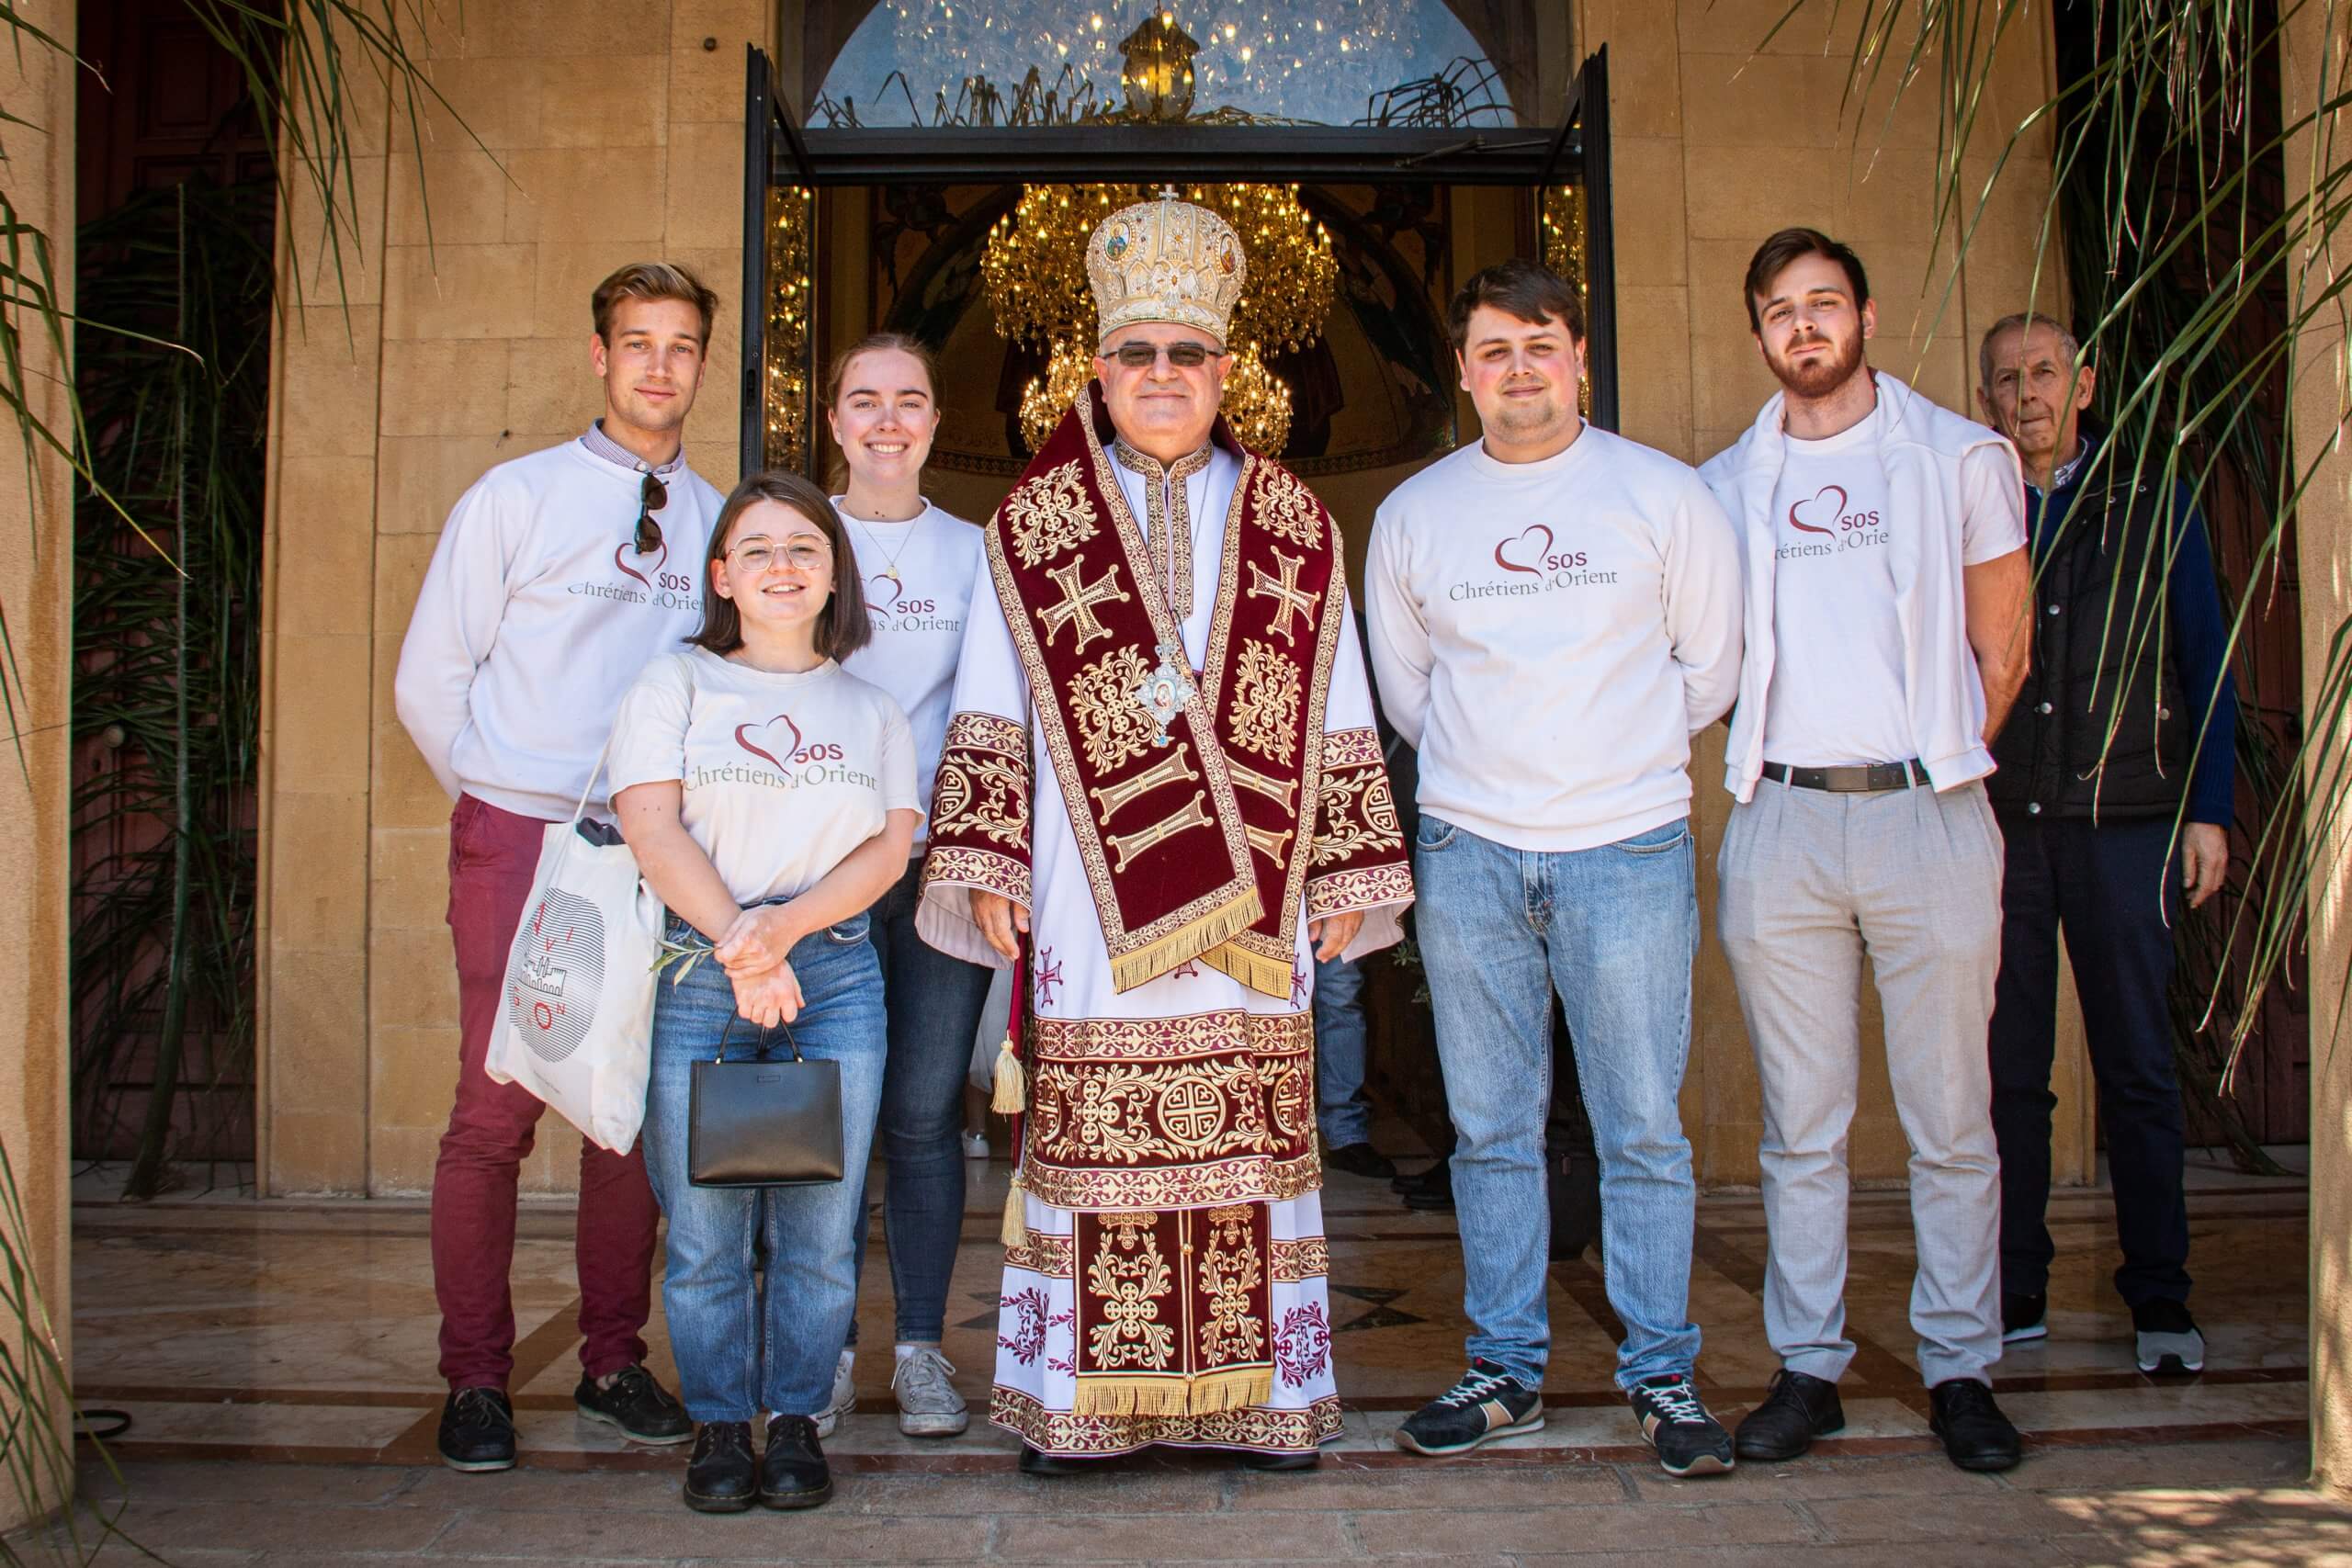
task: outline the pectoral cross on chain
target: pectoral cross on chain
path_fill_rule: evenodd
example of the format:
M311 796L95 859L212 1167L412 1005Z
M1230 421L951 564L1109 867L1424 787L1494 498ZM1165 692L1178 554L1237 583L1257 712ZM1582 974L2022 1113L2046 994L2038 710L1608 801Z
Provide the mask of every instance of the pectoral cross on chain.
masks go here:
M1287 645L1295 645L1295 636L1291 624L1294 615L1307 620L1310 626L1318 596L1298 589L1296 581L1306 558L1286 556L1277 549L1272 552L1280 570L1279 581L1253 561L1250 568L1253 581L1246 597L1265 597L1276 601L1268 629L1270 635L1280 635Z

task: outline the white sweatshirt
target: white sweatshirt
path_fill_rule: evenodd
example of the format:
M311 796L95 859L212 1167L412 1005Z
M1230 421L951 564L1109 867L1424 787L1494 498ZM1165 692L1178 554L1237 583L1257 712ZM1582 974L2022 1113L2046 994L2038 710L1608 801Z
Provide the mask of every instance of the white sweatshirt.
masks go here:
M557 820L571 817L610 731L621 697L654 655L674 650L701 626L705 550L722 497L688 468L665 476L669 500L654 515L663 530L663 549L640 557L632 544L643 476L570 441L492 468L460 498L443 529L403 641L394 688L398 716L444 788L526 816Z
M1694 471L1666 455L1589 425L1565 452L1534 463L1505 464L1474 443L1436 462L1398 487L1379 507L1365 567L1369 645L1381 707L1402 738L1419 750L1417 800L1423 812L1517 850L1568 852L1611 843L1688 814L1690 736L1724 714L1737 690L1743 615L1738 538L1729 520Z
M981 529L926 502L926 510L907 523L871 522L853 517L835 497L861 575L873 633L872 640L845 661L843 669L891 694L910 720L914 741L920 808L925 813L913 847L920 856L927 840L928 810L949 716L949 705L971 597L985 568Z

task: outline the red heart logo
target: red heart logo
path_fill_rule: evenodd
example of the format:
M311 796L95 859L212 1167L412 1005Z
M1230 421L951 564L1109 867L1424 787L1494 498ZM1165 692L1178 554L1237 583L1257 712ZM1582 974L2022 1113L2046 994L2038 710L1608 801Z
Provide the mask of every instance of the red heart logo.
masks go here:
M903 584L894 576L884 574L867 578L868 584L873 585L873 590L869 594L870 599L880 599L880 585L887 583L888 587L888 598L887 603L894 605L903 595Z
M1498 565L1505 570L1533 575L1542 575L1544 559L1552 553L1555 536L1547 525L1537 524L1529 526L1519 535L1498 542L1495 549L1494 558ZM1544 544L1532 554L1537 565L1523 565L1509 558L1505 551L1514 549L1527 541L1536 533L1544 534Z
M736 728L735 738L740 747L749 753L766 761L781 770L788 765L786 761L797 753L802 744L802 736L796 724L786 715L779 714L763 725L743 724ZM770 731L778 724L784 725L790 734L790 742L784 750L784 759L779 759L775 753L752 740L748 733L755 729Z
M1834 524L1846 508L1849 499L1848 491L1838 485L1831 484L1823 487L1814 497L1793 503L1790 510L1788 520L1791 526L1796 530L1835 537L1834 527L1817 525L1802 520L1799 513L1814 506L1834 493L1836 500L1829 509L1829 521Z
M623 558L625 552L634 552L633 541L625 541L616 549L615 563L619 570L650 589L655 586L646 576ZM659 547L653 562L654 571L658 576L667 562L666 536Z

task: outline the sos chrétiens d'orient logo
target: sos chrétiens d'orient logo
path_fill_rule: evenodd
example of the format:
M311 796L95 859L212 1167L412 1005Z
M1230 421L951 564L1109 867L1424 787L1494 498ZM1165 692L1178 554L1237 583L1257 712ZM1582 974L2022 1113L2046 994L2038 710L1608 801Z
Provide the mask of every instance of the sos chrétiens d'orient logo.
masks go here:
M1500 581L1482 583L1459 581L1449 590L1449 599L1461 601L1502 596L1521 597L1560 589L1614 584L1618 577L1616 570L1592 569L1589 551L1579 548L1561 549L1552 527L1540 522L1497 541L1491 556L1497 567L1508 575Z
M632 540L624 540L616 546L613 558L616 571L638 585L594 583L573 584L572 593L698 612L704 607L694 577L666 570L669 550L666 538L650 558L637 555Z
M733 736L740 749L780 770L808 764L841 761L844 753L838 743L808 743L797 725L788 715L778 714L763 724L748 723L737 726Z
M866 609L875 631L931 631L961 634L963 620L940 616L937 599L909 595L902 581L894 574L887 572L866 578Z
M1815 536L1827 542L1815 544L1801 539L1777 547L1775 555L1780 559L1827 556L1840 551L1886 544L1888 536L1878 511L1849 511L1849 493L1844 487L1832 483L1824 485L1815 495L1792 502L1786 518L1790 528L1799 534Z

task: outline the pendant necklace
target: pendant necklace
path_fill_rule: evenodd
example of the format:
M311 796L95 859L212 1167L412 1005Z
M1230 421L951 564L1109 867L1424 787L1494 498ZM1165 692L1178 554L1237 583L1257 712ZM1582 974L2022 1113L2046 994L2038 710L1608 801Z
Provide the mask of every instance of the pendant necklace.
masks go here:
M875 552L883 556L886 563L883 571L872 574L888 580L902 592L904 585L896 563L912 544L930 509L928 503L910 521L914 525L895 552L887 550L866 523L851 513L845 504L842 509L842 514L857 525L859 533L873 545Z
M1177 626L1173 638L1158 642L1159 664L1136 689L1135 699L1155 724L1152 746L1162 749L1171 742L1167 728L1197 691L1182 642L1182 627ZM1161 542L1166 587L1163 605L1172 622L1176 599L1173 497L1171 492L1172 468L1163 466L1159 474L1164 536ZM1191 522L1188 493L1187 528Z

